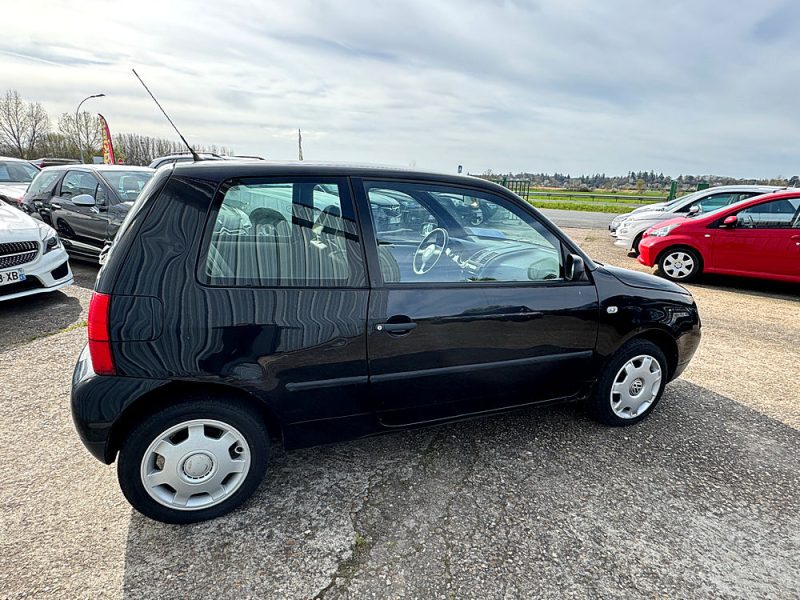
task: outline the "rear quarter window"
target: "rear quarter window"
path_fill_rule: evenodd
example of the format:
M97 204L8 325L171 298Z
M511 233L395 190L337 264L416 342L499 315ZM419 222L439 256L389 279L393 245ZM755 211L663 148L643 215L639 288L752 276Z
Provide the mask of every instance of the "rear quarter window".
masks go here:
M199 277L204 284L214 286L251 287L364 287L366 282L362 250L354 211L346 181L312 180L298 181L233 180L221 185L216 205L209 218L199 265Z

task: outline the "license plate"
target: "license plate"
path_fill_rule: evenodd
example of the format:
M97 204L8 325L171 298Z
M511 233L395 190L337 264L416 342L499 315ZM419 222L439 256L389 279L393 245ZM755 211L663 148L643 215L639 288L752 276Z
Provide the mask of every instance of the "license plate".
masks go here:
M15 270L7 271L0 272L0 286L12 284L22 282L26 280L24 270L20 269Z

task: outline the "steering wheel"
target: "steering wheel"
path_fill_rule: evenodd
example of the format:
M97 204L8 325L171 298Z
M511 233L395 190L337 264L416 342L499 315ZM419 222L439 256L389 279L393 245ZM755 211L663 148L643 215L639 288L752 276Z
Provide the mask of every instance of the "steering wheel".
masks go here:
M420 243L415 252L413 258L413 270L416 275L423 275L430 271L437 263L439 259L446 249L449 239L447 231L441 228L436 228L426 235Z

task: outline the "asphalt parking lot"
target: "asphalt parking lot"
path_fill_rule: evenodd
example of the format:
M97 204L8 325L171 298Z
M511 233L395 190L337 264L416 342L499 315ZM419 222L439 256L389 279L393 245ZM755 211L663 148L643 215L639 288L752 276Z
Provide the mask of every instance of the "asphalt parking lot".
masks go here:
M704 598L787 598L800 596L800 349L800 288L717 278L690 285L700 307L705 336L695 359L681 379L671 384L653 416L633 428L611 429L592 423L579 406L539 409L295 452L275 454L266 482L244 508L212 522L182 527L154 523L133 512L118 489L115 470L92 459L77 439L69 416L68 397L73 363L86 339L86 311L96 268L75 262L76 285L52 295L0 304L0 417L0 562L0 597L109 598L578 598L593 597ZM603 229L569 229L569 233L597 260L647 271L614 246Z

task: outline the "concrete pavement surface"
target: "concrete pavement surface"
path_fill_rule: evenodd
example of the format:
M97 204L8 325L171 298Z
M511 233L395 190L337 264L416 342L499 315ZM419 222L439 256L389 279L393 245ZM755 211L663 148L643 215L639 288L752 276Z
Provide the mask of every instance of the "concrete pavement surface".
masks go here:
M616 215L611 213L580 211L541 208L537 209L560 227L577 228L581 228L606 229Z
M244 508L216 521L181 527L155 523L132 511L118 490L114 467L100 464L81 447L70 421L68 399L72 365L86 339L85 314L89 290L76 286L29 304L0 304L0 419L0 597L5 598L656 598L794 598L800 589L800 416L797 341L800 337L800 290L791 287L713 278L690 286L702 311L704 338L695 360L681 379L670 384L655 414L634 428L612 429L595 424L575 405L537 409L294 452L275 451L266 481ZM597 259L641 270L599 229L574 229L567 232ZM83 283L93 280L93 268L81 267Z

